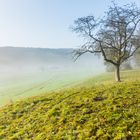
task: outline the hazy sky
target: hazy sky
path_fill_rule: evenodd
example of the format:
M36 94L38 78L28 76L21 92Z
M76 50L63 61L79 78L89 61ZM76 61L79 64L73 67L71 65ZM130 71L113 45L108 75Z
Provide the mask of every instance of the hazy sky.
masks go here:
M72 25L74 20L80 17L93 14L97 17L102 15L106 11L112 0L0 0L0 46L5 46L28 47L37 47L58 48L62 48L66 47L67 48L76 47L81 43L81 38L77 37L74 33L72 33L69 27ZM117 3L121 4L125 4L131 2L135 2L140 7L140 0L116 0Z

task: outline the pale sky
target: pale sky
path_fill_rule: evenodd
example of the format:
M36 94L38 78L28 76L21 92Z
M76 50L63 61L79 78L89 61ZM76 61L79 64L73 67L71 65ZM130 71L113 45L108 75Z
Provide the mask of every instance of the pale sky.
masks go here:
M112 0L0 0L0 47L5 46L26 47L61 48L73 48L78 46L82 42L82 38L80 38L75 34L71 31L69 27L73 24L73 21L79 17L90 15L92 14L98 17L103 15L104 11L106 11ZM116 0L116 2L122 5L132 2L135 2L140 7L140 0Z

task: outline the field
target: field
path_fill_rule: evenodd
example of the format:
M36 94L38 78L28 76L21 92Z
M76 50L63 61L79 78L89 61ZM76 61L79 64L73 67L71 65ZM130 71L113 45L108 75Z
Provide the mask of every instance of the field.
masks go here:
M78 83L82 80L89 77L92 74L89 74L89 75L83 72L76 71L74 72L63 72L65 71L59 72L54 72L49 71L45 72L37 72L31 73L27 72L20 74L15 74L5 77L7 76L1 76L0 81L0 106L8 103L13 102L18 99L22 99L28 97L46 93L46 92L58 89L63 89L61 88L68 87L74 85Z
M103 74L97 77L90 78L86 81L82 81L72 86L74 87L67 86L68 88L63 89L55 91L48 92L40 96L36 96L13 103L1 108L0 115L0 139L17 140L27 139L46 140L98 140L131 140L140 139L140 85L140 71L137 70L133 71L126 71L122 72L122 83L115 83L112 78L112 73Z
M16 75L18 74L13 74L12 76L2 77L1 75L0 85L1 83L0 90L0 106L13 102L17 100L32 96L34 96L46 93L46 92L63 89L69 87L76 85L82 84L83 87L83 82L84 80L84 85L90 85L104 83L104 81L109 83L114 81L113 79L114 73L109 73L101 74L97 76L92 76L92 73L88 74L84 72L74 71L76 72L57 72L51 73L53 72L47 72L25 73L21 75L22 74ZM124 70L122 73L122 80L127 80L129 76L129 80L138 79L140 74L139 70L134 70L129 72L127 71L125 72ZM89 79L88 80L86 84L85 79Z
M110 72L106 73L104 73L97 76L92 77L87 80L87 83L85 80L82 84L83 87L83 84L86 85L86 86L102 84L110 84L114 83L114 84L116 83L114 79L114 73ZM137 70L133 70L121 71L121 81L123 82L127 81L131 81L140 80L140 69L135 69Z
M4 47L0 47L0 106L13 102L18 99L22 99L28 97L46 93L46 92L74 85L80 82L81 80L86 79L94 75L104 72L104 66L102 60L96 56L88 54L80 58L75 63L72 57L72 49L59 49L37 48Z
M117 0L111 0L101 1L97 0L81 1L70 1L58 0L53 1L49 0L39 1L17 0L13 1L9 0L5 1L0 0L0 9L0 64L0 140L140 140L140 0Z

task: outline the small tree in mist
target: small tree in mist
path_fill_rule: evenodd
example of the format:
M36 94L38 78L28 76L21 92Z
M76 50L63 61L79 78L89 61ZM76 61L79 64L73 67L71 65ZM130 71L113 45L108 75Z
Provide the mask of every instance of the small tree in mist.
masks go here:
M97 54L101 54L106 62L111 64L114 66L115 72L115 77L116 81L120 81L120 66L132 56L134 55L134 54L140 46L139 45L140 41L136 33L137 28L140 21L140 11L136 5L134 4L126 5L122 7L118 6L114 2L112 7L111 5L108 10L105 14L103 18L99 19L95 19L95 17L94 16L90 16L79 18L74 22L74 26L72 27L73 31L81 35L85 38L85 44L84 44L78 49L74 51L74 53L75 59L79 58L82 55L87 52Z

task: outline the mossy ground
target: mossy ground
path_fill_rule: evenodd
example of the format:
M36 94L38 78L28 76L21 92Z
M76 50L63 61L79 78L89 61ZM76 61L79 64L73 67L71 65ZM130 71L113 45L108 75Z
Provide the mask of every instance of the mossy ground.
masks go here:
M102 83L99 85L89 84L88 86L87 81L84 86L79 85L79 86L48 94L40 96L29 98L6 106L0 110L0 139L5 140L24 140L28 139L35 140L139 140L140 138L140 79L133 80L119 83L110 83L106 84Z

